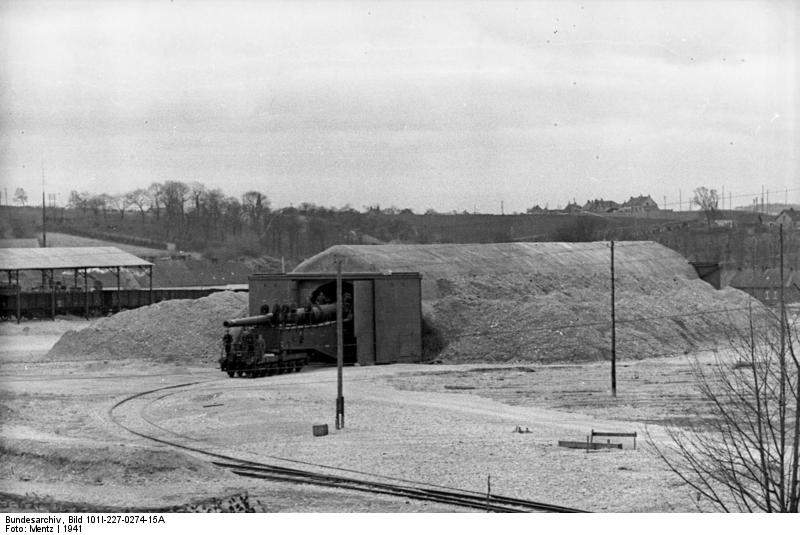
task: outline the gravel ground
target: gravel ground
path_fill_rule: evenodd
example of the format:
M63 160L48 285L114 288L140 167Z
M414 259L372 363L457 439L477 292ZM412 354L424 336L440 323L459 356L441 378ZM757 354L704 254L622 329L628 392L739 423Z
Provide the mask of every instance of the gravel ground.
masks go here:
M176 451L134 437L108 420L108 410L115 402L133 393L193 381L213 381L168 395L147 405L145 415L159 425L243 456L267 460L276 457L307 463L485 492L489 475L493 493L599 511L694 511L693 499L662 466L640 438L634 451L626 441L624 450L591 452L558 448L557 440L583 440L592 428L643 432L645 422L660 422L682 412L675 402L693 403L687 384L685 358L621 362L618 400L607 395L607 368L602 364L550 365L399 365L345 369L346 428L334 431L335 369L306 369L302 373L247 380L230 379L210 367L159 364L135 359L43 362L44 348L29 351L3 350L0 363L0 483L5 492L21 496L30 493L58 500L118 507L164 507L246 492L266 511L372 511L395 512L450 511L454 508L358 494L243 480ZM21 337L42 343L57 330L52 321L28 325L28 331L5 330L0 333L22 348ZM311 426L328 422L332 434L313 438ZM517 426L530 429L531 433L513 433ZM657 438L660 427L650 425Z
M490 475L494 493L597 511L693 511L689 497L640 440L636 451L629 442L624 450L588 452L557 447L558 439L581 440L593 429L644 430L640 426L586 415L533 407L512 406L467 392L424 392L392 388L391 383L398 372L406 379L417 375L423 383L431 366L400 365L383 368L352 368L345 370L346 428L325 437L312 437L312 424L330 422L335 400L335 369L320 369L312 373L247 381L232 381L223 389L216 385L164 397L150 406L146 414L170 429L210 444L233 446L238 453L257 458L274 457L368 473L484 492ZM531 429L531 433L513 433L517 425Z

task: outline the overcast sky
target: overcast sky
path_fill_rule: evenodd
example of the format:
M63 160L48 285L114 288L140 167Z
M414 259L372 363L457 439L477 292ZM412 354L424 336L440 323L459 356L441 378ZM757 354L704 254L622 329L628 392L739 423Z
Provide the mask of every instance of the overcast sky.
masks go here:
M770 201L800 202L798 83L800 3L791 1L564 1L476 2L458 1L354 2L176 1L50 2L0 0L0 176L4 188L25 187L32 198L40 198L43 160L46 190L65 200L70 189L117 193L165 180L198 181L236 195L252 189L266 193L276 207L307 201L331 207L374 205L499 213L501 200L506 213L602 197L621 201L639 193L677 204L680 189L685 209L692 188L703 185L740 196L733 204L748 204L763 185L771 191Z

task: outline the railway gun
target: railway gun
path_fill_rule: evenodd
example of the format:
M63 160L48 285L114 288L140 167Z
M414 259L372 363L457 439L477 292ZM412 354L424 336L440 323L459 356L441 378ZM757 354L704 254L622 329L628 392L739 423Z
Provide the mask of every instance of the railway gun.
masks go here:
M243 318L225 320L222 325L227 329L222 340L222 355L219 361L220 369L231 377L257 377L298 371L312 359L330 362L336 360L337 346L337 329L336 304L309 304L304 307L282 304L274 305L271 312L267 306L262 307L262 314ZM346 362L355 360L353 325L352 302L346 295L342 305L342 317Z

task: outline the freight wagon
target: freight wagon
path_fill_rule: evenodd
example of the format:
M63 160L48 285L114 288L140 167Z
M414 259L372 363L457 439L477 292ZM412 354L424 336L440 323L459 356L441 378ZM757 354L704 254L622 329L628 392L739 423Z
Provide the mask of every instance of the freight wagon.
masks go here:
M49 318L55 315L99 316L122 310L136 308L165 300L178 299L194 299L207 296L214 292L227 290L246 291L246 285L228 287L185 287L142 289L95 289L85 292L83 288L61 289L54 291L50 289L40 290L26 290L18 292L15 286L5 286L0 289L0 319L5 320L16 319L18 315L24 318Z

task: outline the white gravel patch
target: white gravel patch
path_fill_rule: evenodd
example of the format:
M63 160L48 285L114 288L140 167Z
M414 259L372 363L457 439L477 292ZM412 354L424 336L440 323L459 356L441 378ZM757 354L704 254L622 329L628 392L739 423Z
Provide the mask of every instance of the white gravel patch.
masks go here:
M381 368L350 368L345 371L346 428L340 431L333 430L336 390L335 369L322 369L307 373L254 380L232 380L219 386L167 396L149 406L148 415L167 428L265 461L273 457L428 483L485 492L490 475L493 493L597 511L693 511L689 497L640 440L638 449L590 452L557 447L557 440L583 440L592 428L619 429L622 423L584 415L530 407L510 406L465 392L449 393L403 391L392 388L380 377L416 368L410 365ZM312 437L312 424L328 423L331 434L324 437ZM531 429L529 434L513 433L517 424ZM642 429L632 423L626 430Z

